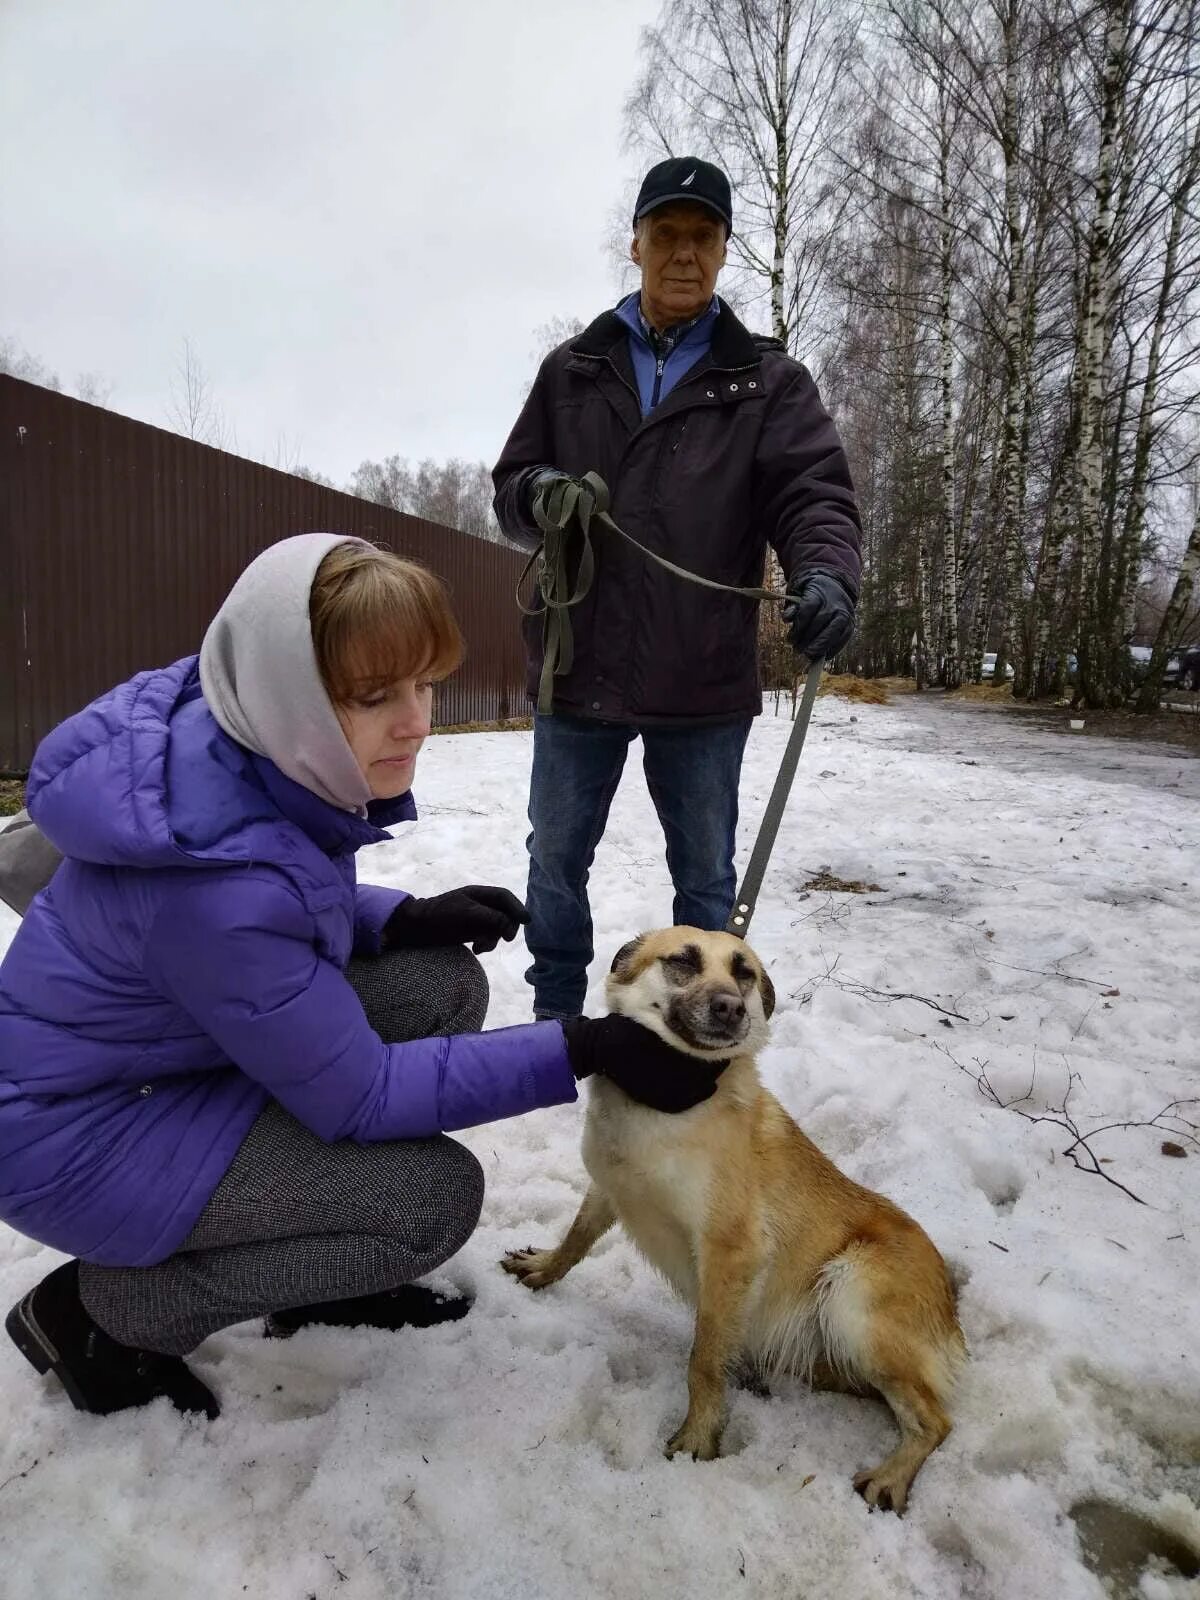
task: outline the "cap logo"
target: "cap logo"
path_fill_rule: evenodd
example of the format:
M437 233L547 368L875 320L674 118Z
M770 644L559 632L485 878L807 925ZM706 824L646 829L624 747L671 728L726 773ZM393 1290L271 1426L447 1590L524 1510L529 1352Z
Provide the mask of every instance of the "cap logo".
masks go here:
M693 183L697 174L695 168L681 183L681 187L688 187Z

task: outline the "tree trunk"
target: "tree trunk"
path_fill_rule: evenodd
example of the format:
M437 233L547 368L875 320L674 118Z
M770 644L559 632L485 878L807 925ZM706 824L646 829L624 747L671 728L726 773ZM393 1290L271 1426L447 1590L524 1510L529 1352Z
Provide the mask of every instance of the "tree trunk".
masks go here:
M1180 242L1192 192L1200 175L1200 119L1182 165L1179 184L1174 193L1160 287L1151 337L1139 414L1131 484L1113 582L1113 606L1120 610L1122 635L1132 632L1133 614L1140 571L1141 555L1162 346L1169 313L1175 295Z
M1045 695L1063 680L1062 663L1064 636L1059 591L1062 558L1072 524L1073 493L1078 441L1079 419L1073 380L1068 428L1052 485L1033 601L1034 640L1033 644L1030 693L1035 696Z
M1022 587L1022 487L1024 479L1021 457L1022 413L1022 382L1026 367L1022 349L1025 320L1023 313L1024 245L1018 187L1020 151L1017 121L1017 91L1019 0L1007 0L1003 23L1005 70L1002 133L1005 226L1008 256L1004 338L1005 366L1001 456L1002 500L1002 562L997 589L998 627L996 682L1004 683L1006 665L1012 654L1011 630L1019 612Z
M971 683L982 682L982 659L986 650L993 611L994 586L998 548L997 533L993 529L985 538L980 554L978 581L973 607L964 668L964 681Z
M927 539L920 537L917 562L917 622L914 672L918 691L925 689L933 677L930 669L932 629L930 566L930 554Z
M940 601L941 631L941 656L940 681L946 689L956 689L962 681L958 620L958 588L954 480L952 297L953 273L950 182L949 177L950 136L945 85L939 82L939 264L940 268L939 357L941 397L941 529L942 563Z
M1180 636L1200 573L1200 499L1198 501L1190 536L1172 594L1162 619L1152 652L1151 660L1136 701L1136 709L1140 712L1154 712L1161 700L1163 675L1171 652Z
M1104 708L1119 698L1116 676L1117 654L1106 627L1106 609L1101 591L1101 493L1104 456L1104 382L1110 349L1113 278L1113 202L1126 65L1126 49L1132 0L1107 0L1107 20L1101 94L1101 126L1096 172L1093 222L1089 237L1083 313L1079 494L1081 627L1080 631L1078 699L1084 704Z
M770 277L770 302L773 335L789 347L789 332L784 302L786 258L789 223L789 195L790 169L788 139L788 69L791 23L791 0L784 0L776 6L776 31L774 53L774 131L775 137L773 247Z
M983 512L984 523L979 542L975 593L964 667L964 681L977 684L982 679L982 657L987 648L994 607L995 585L998 573L1002 571L1004 555L1003 528L1000 507L1002 460L994 457ZM992 409L990 406L980 424L986 431L992 424Z

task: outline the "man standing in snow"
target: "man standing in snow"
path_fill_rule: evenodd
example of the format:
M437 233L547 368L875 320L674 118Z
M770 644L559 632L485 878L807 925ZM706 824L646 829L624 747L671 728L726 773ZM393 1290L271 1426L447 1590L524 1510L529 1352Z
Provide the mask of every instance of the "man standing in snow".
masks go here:
M616 524L656 553L721 585L760 585L768 541L777 552L787 581L792 643L805 656L834 656L850 639L858 590L860 525L845 454L809 372L775 340L751 334L714 291L732 227L731 185L722 170L697 158L661 161L647 173L636 201L631 258L641 271L640 288L546 358L494 472L496 514L506 535L532 549L541 539L537 515L564 481L595 471L609 487ZM593 947L586 879L632 739L641 734L647 783L664 832L675 893L674 923L719 930L727 921L736 887L733 865L741 760L751 720L762 709L757 664L757 605L748 600L686 582L600 529L591 588L570 614L575 652L569 670L554 677L553 714L537 714L530 799L529 974L537 1017L571 1017L582 1010ZM542 617L526 621L530 695L535 695L543 664Z

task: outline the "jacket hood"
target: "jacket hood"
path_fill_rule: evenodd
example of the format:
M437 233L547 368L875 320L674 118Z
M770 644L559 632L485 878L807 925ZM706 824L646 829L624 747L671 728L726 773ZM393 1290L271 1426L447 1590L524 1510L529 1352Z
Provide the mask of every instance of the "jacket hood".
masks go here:
M372 796L321 681L312 640L309 611L312 584L321 561L338 544L364 542L325 532L290 537L265 549L244 570L208 628L200 651L200 678L204 695L219 726L240 745L267 758L285 775L331 805L365 816Z
M175 715L193 703L203 715L204 711L194 656L161 670L141 673L56 727L37 747L27 786L27 808L40 829L64 856L103 865L157 867L183 864L185 853L177 843L168 814L167 767ZM225 758L231 766L238 761L238 752L230 746ZM220 734L209 716L208 729Z
M189 657L165 669L140 674L58 726L38 747L28 781L27 809L40 830L64 856L101 865L146 868L215 865L277 855L281 819L301 830L325 852L352 849L386 838L385 827L416 816L411 794L370 805L368 817L331 805L278 770L272 762L238 745L218 726L202 694L197 657Z

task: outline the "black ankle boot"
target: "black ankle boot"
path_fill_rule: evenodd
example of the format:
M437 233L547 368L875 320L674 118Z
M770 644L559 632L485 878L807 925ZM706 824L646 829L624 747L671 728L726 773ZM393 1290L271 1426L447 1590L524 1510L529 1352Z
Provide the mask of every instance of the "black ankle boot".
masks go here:
M78 1410L103 1415L146 1404L165 1395L180 1412L202 1411L212 1420L220 1414L216 1398L179 1358L122 1345L103 1332L88 1315L79 1298L78 1261L73 1260L56 1269L9 1312L4 1326L17 1347L39 1373L54 1372Z
M442 1294L424 1285L413 1283L376 1294L281 1310L267 1316L264 1331L268 1337L288 1337L300 1328L315 1324L344 1327L369 1327L395 1331L407 1327L426 1327L466 1317L472 1303L470 1298Z

